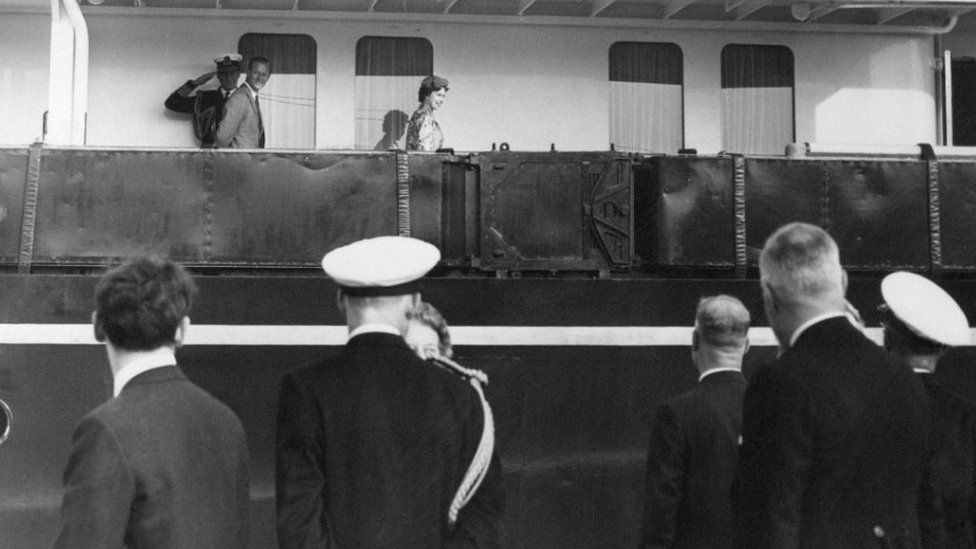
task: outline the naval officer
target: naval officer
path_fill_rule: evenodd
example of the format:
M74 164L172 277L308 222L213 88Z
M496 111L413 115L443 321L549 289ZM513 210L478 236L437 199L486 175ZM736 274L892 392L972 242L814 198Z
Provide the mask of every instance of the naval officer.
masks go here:
M213 148L218 126L222 119L225 105L230 95L236 90L241 70L242 55L235 53L226 53L213 58L216 65L216 72L208 72L193 80L189 80L171 94L165 101L166 108L176 112L192 114L192 118L194 133L203 148ZM210 81L216 75L220 86L215 90L200 90L202 86Z
M335 302L345 316L349 331L348 342L336 355L285 375L281 385L276 440L277 531L281 549L338 547L497 547L504 494L498 456L479 456L485 420L481 399L471 384L456 373L422 360L408 347L402 336L408 328L408 314L420 301L419 280L440 260L439 250L428 243L405 237L381 237L356 242L328 253L321 262L325 271L339 286ZM469 492L462 507L455 508L459 491Z
M929 279L913 273L898 272L888 275L882 282L881 289L884 303L878 308L882 315L885 347L901 358L918 374L928 392L932 413L929 466L921 490L918 511L923 548L974 548L974 462L976 442L976 414L972 405L957 396L952 386L933 376L943 355L949 348L971 345L969 324L961 308L949 294Z

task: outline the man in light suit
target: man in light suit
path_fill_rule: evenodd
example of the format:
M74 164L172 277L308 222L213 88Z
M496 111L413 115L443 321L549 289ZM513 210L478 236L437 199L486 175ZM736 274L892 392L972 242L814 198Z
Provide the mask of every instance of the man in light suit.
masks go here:
M96 286L93 320L96 339L105 342L114 381L114 397L84 417L76 429L73 439L73 450L63 477L65 486L60 533L54 545L56 549L103 548L107 547L240 549L248 544L248 454L242 424L230 409L190 382L176 364L174 352L183 340L189 326L189 311L195 286L189 274L177 264L157 258L139 258L107 272Z
M915 548L919 542L916 502L927 460L930 419L928 399L923 385L909 367L867 339L846 311L846 280L836 243L825 230L802 222L781 227L767 240L760 257L760 273L766 316L782 350L780 357L752 376L744 397L741 460L735 494L738 548Z
M645 508L641 548L675 549L682 548L718 549L731 547L733 529L731 499L731 488L738 462L742 401L746 381L741 372L742 359L748 348L749 312L737 298L725 295L703 298L697 307L695 327L692 336L692 359L700 375L697 387L662 404L655 414L647 461Z
M258 94L267 82L271 74L269 60L259 56L251 59L248 64L248 72L244 83L228 98L224 108L223 117L217 130L215 145L220 148L237 148L250 149L265 148L265 133Z

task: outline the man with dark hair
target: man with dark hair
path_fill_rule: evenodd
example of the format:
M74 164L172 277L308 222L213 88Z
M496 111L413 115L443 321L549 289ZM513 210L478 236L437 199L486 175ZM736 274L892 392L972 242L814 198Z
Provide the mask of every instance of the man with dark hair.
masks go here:
M189 80L171 94L165 101L166 108L172 111L191 114L195 136L201 143L201 148L213 148L217 129L223 115L226 101L236 89L241 71L241 54L227 53L214 58L217 72L208 72L193 80ZM218 89L201 89L216 76L219 82Z
M731 488L738 462L738 446L741 429L741 410L745 381L741 373L742 360L748 349L749 312L737 298L725 295L702 298L697 308L695 327L692 333L692 358L699 375L699 383L695 388L664 403L657 409L654 419L647 461L645 506L641 548L683 548L719 549L731 546L733 534Z
M158 258L138 258L107 272L96 285L92 319L96 339L105 343L114 381L114 397L85 416L75 430L72 453L64 475L65 490L60 533L54 547L66 549L116 547L165 548L242 548L248 543L248 460L245 436L241 423L230 409L190 382L176 365L175 350L182 342L189 327L189 313L196 288L190 275L178 264Z
M419 279L435 266L441 255L435 246L415 239L391 236L362 240L329 252L323 259L323 268L340 286L336 299L350 330L348 342L337 355L287 374L281 384L276 439L276 489L278 541L281 549L341 547L410 548L466 547L497 547L500 543L500 522L504 496L501 465L496 453L484 447L486 414L477 390L461 375L418 358L404 340L409 314L420 301Z
M974 490L976 459L976 414L971 404L959 397L956 388L933 375L943 364L941 358L950 347L962 347L971 344L969 324L962 310L952 297L932 281L914 273L896 272L887 275L880 286L884 302L879 308L881 313L885 347L911 367L920 377L929 395L933 411L930 462L922 487L918 510L921 532L922 546L926 548L973 549L974 545Z
M927 459L930 414L925 388L909 368L865 337L847 311L846 280L837 245L825 230L805 223L792 223L777 230L766 242L760 257L760 277L766 316L781 348L781 356L754 374L744 395L741 458L735 499L738 548L818 548L917 547L919 540L916 501Z
M228 99L224 107L223 117L217 130L215 145L221 148L239 148L250 149L265 148L265 131L258 94L270 78L271 73L270 64L267 58L258 56L250 59L248 66L248 71L245 81Z

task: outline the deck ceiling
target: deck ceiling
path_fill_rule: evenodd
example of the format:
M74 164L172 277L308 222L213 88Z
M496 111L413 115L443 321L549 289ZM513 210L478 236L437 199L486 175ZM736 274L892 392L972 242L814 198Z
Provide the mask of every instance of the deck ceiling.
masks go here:
M437 20L441 16L485 16L523 20L538 17L567 21L594 18L604 20L653 21L657 20L730 22L739 21L809 24L912 26L940 27L965 14L976 11L976 0L78 0L89 14L105 8L220 10L251 10L304 12L325 14L329 12L386 15L404 14ZM7 7L37 6L39 0L0 0L0 11Z

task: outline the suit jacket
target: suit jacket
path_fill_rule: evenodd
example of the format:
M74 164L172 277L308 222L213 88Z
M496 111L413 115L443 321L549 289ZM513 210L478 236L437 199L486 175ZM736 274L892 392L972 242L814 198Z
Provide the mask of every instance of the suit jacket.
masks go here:
M215 143L218 148L236 148L255 149L264 147L264 128L254 96L247 85L243 84L228 98L224 108L223 117L217 130Z
M82 420L74 433L73 448L64 476L65 491L62 509L61 531L53 547L66 549L119 547L148 548L215 548L240 549L248 544L248 456L243 426L231 410L185 378L176 366L153 369L134 377L117 396L95 409Z
M741 430L742 402L746 379L737 371L720 371L705 376L695 388L664 403L656 412L648 452L646 482L646 495L642 539L642 548L687 548L718 549L732 546L733 531L731 489L738 463L738 443Z
M928 470L923 483L919 506L919 516L923 546L927 549L974 549L974 515L976 511L976 500L974 496L976 457L976 409L954 395L936 379L934 375L920 374L928 392L932 407L931 455Z
M193 81L187 81L182 87L172 93L165 101L165 107L173 111L192 114L194 133L196 137L201 143L201 148L213 148L218 126L222 118L226 101L221 90L212 90L198 91L193 97L187 96L193 89Z
M448 527L448 509L480 441L483 423L482 406L474 389L457 375L417 358L398 335L367 333L353 337L337 356L285 375L281 386L276 442L277 465L276 486L279 545L282 549L341 547L380 548L493 547L499 544L499 529L504 497L500 464L496 453L482 484L471 501L461 510L455 528Z
M736 487L737 545L744 548L892 548L915 547L919 544L916 503L926 459L930 422L928 399L921 383L907 366L872 343L844 317L836 317L811 325L781 357L754 375L745 394L739 483Z

